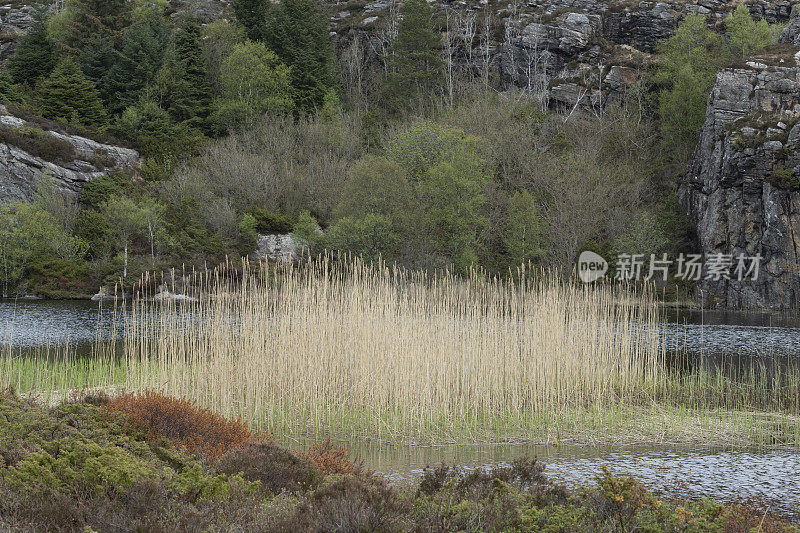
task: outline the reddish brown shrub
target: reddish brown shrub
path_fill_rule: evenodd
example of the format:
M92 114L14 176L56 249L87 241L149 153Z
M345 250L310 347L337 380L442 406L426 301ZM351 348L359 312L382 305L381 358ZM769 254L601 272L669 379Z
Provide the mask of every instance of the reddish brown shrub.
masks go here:
M342 446L336 446L328 439L320 444L314 444L306 451L300 452L302 456L306 458L325 474L360 474L363 470L363 461L353 461L350 457L349 452Z
M264 439L263 435L254 434L245 423L240 420L232 421L184 399L173 398L153 391L145 391L141 393L126 393L109 399L104 406L111 413L124 416L126 422L143 431L152 439L164 437L183 445L191 452L201 454L210 460L215 460L231 450L253 441Z

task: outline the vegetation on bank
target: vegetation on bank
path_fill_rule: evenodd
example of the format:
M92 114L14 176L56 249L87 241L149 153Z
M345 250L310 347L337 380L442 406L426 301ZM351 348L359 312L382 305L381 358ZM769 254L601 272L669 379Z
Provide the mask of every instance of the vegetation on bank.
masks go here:
M144 295L129 308L121 344L98 342L91 357L79 358L53 350L21 356L8 347L0 356L0 382L14 385L19 392L38 394L46 402L58 401L70 388L87 386L112 392L151 389L191 400L226 417L245 420L252 428L287 437L328 435L410 443L473 442L596 443L682 443L797 448L800 443L800 370L791 364L769 368L755 364L738 376L666 351L658 332L658 306L652 297L605 286L574 286L532 270L510 279L438 275L322 258L302 266L246 268L235 280L214 274L198 281L197 301L152 303Z
M79 394L59 406L47 407L19 399L10 388L0 394L0 420L0 528L33 531L297 531L558 531L747 532L790 532L798 529L765 510L745 504L725 505L708 500L694 501L672 500L652 494L632 478L600 474L592 487L570 492L546 479L536 459L520 459L497 469L469 471L443 465L427 469L415 487L396 487L350 460L344 451L326 443L295 454L231 421L222 419L185 402L151 393L110 400L104 396Z
M691 14L660 49L651 69L642 71L630 97L602 109L553 111L535 88L503 91L505 81L475 78L473 68L453 60L460 52L442 43L438 15L424 0L406 0L386 52L368 60L357 45L334 50L329 39L326 8L314 0L238 0L233 3L234 21L217 20L203 26L189 17L170 17L167 3L123 0L68 0L62 9L42 13L0 73L0 96L15 114L61 121L64 128L93 137L114 137L137 148L144 157L142 169L94 180L83 189L78 205L67 204L53 188L30 208L7 206L0 211L0 252L3 295L86 296L119 281L128 290L143 271L211 265L252 252L258 233L295 231L318 247L392 260L415 269L450 268L465 274L474 266L505 276L529 260L544 268L570 270L580 249L592 249L613 257L617 252L655 254L687 250L693 237L672 193L675 175L682 173L704 115L706 97L718 68L753 54L775 40L777 28L753 20L742 5L726 21L723 36L708 29L704 17ZM3 138L57 160L71 157L70 150L31 132L3 130ZM43 232L72 239L78 246L62 249L29 228L44 221Z

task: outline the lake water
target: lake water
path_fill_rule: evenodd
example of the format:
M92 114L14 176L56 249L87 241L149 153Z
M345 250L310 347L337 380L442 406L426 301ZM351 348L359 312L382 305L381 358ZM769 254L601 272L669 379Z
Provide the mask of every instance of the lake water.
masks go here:
M355 456L363 458L368 466L399 482L415 480L425 466L442 462L457 464L469 468L498 465L520 455L535 455L541 458L550 477L569 486L591 483L603 465L613 472L634 474L652 489L679 496L706 497L729 500L739 497L775 500L771 507L785 514L797 513L800 504L800 453L792 451L704 450L683 448L541 447L503 445L483 446L447 446L425 447L373 446L361 443L344 443ZM800 360L800 318L796 315L680 311L666 313L661 333L668 346L678 351L721 361L753 361ZM111 306L82 301L0 300L0 344L22 349L70 343L84 350L100 335L106 339L123 328L120 314Z
M399 484L415 482L422 474L425 467L441 463L458 465L466 469L489 468L506 464L516 457L535 456L544 464L546 475L551 479L570 488L591 485L603 467L617 475L633 475L654 492L681 498L712 498L722 501L735 502L740 498L753 500L783 515L800 518L800 459L800 453L782 450L723 450L676 447L586 447L564 446L556 447L517 445L477 445L410 447L344 443L353 456L364 458L368 466ZM306 443L294 443L294 447L302 449Z
M759 357L792 357L800 355L800 317L796 314L784 314L682 311L666 311L661 334L668 348L693 354ZM91 344L100 335L107 339L113 332L121 333L123 323L120 311L111 304L100 305L91 301L0 300L0 345L11 345L15 347L40 347L46 345L62 345L67 343L83 346Z

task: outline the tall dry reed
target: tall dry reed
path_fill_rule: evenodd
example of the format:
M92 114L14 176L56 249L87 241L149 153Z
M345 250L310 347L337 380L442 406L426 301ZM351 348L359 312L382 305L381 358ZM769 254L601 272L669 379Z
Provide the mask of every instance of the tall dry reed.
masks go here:
M242 417L258 427L278 433L328 432L341 436L361 434L396 440L484 439L487 435L524 437L542 423L577 410L597 411L643 398L661 375L656 303L646 295L622 299L607 286L575 286L547 276L484 279L475 274L470 280L446 274L431 276L395 268L324 258L299 266L245 267L236 280L214 274L204 280L196 302L154 304L139 300L125 338L126 389L152 389L193 400L228 417Z

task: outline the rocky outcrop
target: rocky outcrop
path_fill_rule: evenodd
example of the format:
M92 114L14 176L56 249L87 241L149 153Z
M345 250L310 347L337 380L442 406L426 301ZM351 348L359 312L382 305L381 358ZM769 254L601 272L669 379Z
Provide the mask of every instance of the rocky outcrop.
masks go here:
M6 111L0 105L0 128L7 128L18 132L22 135L35 136L52 139L61 146L72 147L66 162L62 160L54 161L45 159L46 156L35 155L9 142L0 142L0 203L18 200L28 201L33 197L38 183L43 177L52 180L58 190L68 194L76 195L85 183L115 170L134 168L139 159L139 155L135 150L100 143L84 137L51 131L8 114L1 114Z
M771 67L757 63L748 63L749 68L725 70L719 73L709 99L705 123L686 178L679 188L679 196L695 223L701 250L708 257L713 254L762 256L758 279L702 279L699 283L699 297L708 307L796 309L800 306L800 150L800 67Z
M640 72L650 67L657 44L672 35L685 16L696 13L706 17L709 27L718 27L738 4L722 0L695 0L688 2L613 0L533 0L525 2L501 3L487 1L445 0L432 3L436 9L447 13L454 60L457 67L506 87L516 86L538 95L551 107L571 107L578 103L584 107L597 108L630 94L637 84ZM377 0L360 7L348 3L347 9L336 8L331 17L331 36L340 47L347 48L356 40L362 45L358 56L361 62L374 65L386 56L388 44L394 34L398 0ZM752 15L772 23L789 21L792 4L788 1L754 0L746 4Z
M271 234L267 235L259 235L257 241L257 248L251 258L257 260L270 259L275 261L289 263L301 258L303 247L303 243L294 238L291 234Z
M3 60L11 56L14 52L19 38L26 34L34 22L35 7L32 5L15 5L7 4L0 7L0 60Z
M800 8L798 4L796 4L792 7L791 16L791 20L783 30L779 38L779 42L787 44L800 45Z

